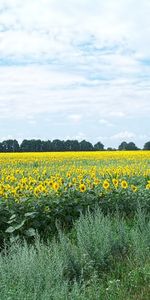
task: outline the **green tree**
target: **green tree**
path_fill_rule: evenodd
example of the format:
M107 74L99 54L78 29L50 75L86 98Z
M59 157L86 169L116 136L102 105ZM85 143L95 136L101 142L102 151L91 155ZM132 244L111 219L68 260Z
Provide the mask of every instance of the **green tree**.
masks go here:
M43 152L51 152L53 150L52 147L52 143L49 139L48 141L42 141L41 143L41 147Z
M119 145L118 149L121 150L138 150L139 149L135 144L134 142L130 142L128 143L124 141Z
M1 145L4 152L18 152L19 150L19 145L17 140L13 140L9 139L10 140L6 140L2 142L2 145Z
M64 146L64 141L58 140L60 139L56 139L52 141L52 147L53 151L57 151L55 152L60 151L64 151L65 147Z
M1 141L0 144L0 152L3 152L4 148L3 150L3 145Z
M145 143L143 149L146 150L150 150L150 141L149 141Z
M111 147L109 147L108 146L107 151L116 151L116 149Z
M80 151L90 151L94 150L93 145L89 142L85 140L84 140L80 142Z
M138 150L138 148L135 144L134 142L129 142L127 145L127 150Z
M67 142L66 140L64 144L65 146L65 150L68 151L79 151L80 149L80 145L78 141L76 140L67 140Z
M20 150L23 152L38 152L42 151L42 143L40 139L38 140L33 139L31 140L23 140L23 141L20 146Z
M104 146L101 142L97 142L94 146L94 150L99 151L100 151L104 150Z
M127 142L124 141L119 145L118 150L127 150L127 144L128 146Z

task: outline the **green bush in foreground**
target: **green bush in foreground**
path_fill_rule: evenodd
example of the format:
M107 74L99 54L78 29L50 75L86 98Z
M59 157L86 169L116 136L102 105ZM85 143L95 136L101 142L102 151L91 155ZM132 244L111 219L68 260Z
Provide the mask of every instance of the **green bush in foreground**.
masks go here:
M97 212L83 216L74 224L71 232L67 235L60 232L56 239L51 240L45 244L36 237L34 244L28 246L26 242L19 242L15 243L9 248L6 247L1 253L0 258L0 299L3 300L33 300L86 299L103 299L117 300L128 299L141 299L148 300L150 292L150 261L149 257L150 251L150 223L146 214L139 211L131 224L117 216L104 216L102 212L98 210Z
M17 203L12 199L8 199L7 202L0 202L0 246L2 246L4 239L13 239L24 238L31 242L37 231L42 238L46 240L50 234L53 235L57 232L57 226L59 222L60 228L70 230L74 221L78 219L81 214L85 214L88 210L92 212L95 210L95 207L99 207L105 215L111 213L112 215L117 212L121 215L132 219L140 205L148 214L150 211L150 197L149 190L141 191L137 193L133 193L124 190L120 192L116 191L109 193L99 195L93 191L82 193L75 191L66 192L64 195L56 195L52 198L46 197L42 197L38 199L32 198L27 198Z

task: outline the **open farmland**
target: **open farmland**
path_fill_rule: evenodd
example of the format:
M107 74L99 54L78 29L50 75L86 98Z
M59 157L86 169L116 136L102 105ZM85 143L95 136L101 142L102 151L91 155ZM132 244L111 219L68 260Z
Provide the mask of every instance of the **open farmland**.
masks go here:
M132 151L128 152L124 151L102 152L88 152L28 153L6 154L0 154L0 162L1 166L0 175L0 193L1 229L1 236L7 237L13 234L21 236L34 236L36 231L45 236L56 230L56 221L63 227L70 227L73 221L88 210L92 210L98 205L104 213L112 212L113 213L117 210L126 215L133 215L139 205L149 211L150 193L150 151Z
M54 153L29 153L7 154L0 154L0 162L1 166L0 175L0 195L3 200L11 198L17 203L19 203L25 198L33 197L37 198L41 197L47 197L56 194L62 195L71 191L88 192L86 193L93 191L98 194L103 193L110 193L114 191L120 192L122 190L127 190L127 192L143 192L150 189L150 151L116 152L70 152L64 153L60 152Z
M77 300L92 299L117 300L127 299L132 300L139 299L148 300L150 291L150 270L149 266L150 242L150 224L149 220L150 204L150 152L143 151L127 152L104 152L32 153L6 154L0 154L1 167L0 174L0 241L1 245L0 262L0 299L33 299L46 300L71 299Z

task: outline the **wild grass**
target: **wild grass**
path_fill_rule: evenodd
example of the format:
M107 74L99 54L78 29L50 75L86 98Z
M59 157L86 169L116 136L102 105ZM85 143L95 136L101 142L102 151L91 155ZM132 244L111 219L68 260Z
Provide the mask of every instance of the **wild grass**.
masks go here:
M57 238L48 241L44 243L37 237L33 245L28 245L25 241L21 242L13 243L10 247L6 247L0 254L0 300L40 300L79 299L104 300L108 299L112 300L135 299L148 300L150 293L150 222L147 215L139 209L132 224L117 215L112 217L111 215L104 216L100 209L92 214L87 212L86 216L81 216L79 220L75 222L71 232L69 234L65 234L60 231Z

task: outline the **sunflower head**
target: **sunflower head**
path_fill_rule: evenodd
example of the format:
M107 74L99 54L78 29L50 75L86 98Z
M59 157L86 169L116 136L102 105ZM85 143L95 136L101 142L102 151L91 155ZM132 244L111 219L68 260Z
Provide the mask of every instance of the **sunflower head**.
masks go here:
M112 178L112 182L115 187L118 187L118 183L119 183L117 179L114 178L113 180Z
M59 187L59 184L56 182L54 182L53 185L53 189L56 191L58 191Z
M86 191L86 187L85 184L81 183L79 187L80 188L80 192L85 192Z
M121 182L121 186L123 189L127 189L128 188L128 184L126 180L124 180Z
M136 192L137 190L137 186L133 185L131 185L131 188L133 192Z
M150 190L150 184L149 182L146 186L147 191L149 188Z
M110 182L109 184L108 180L104 180L103 185L103 187L106 191L110 186Z

